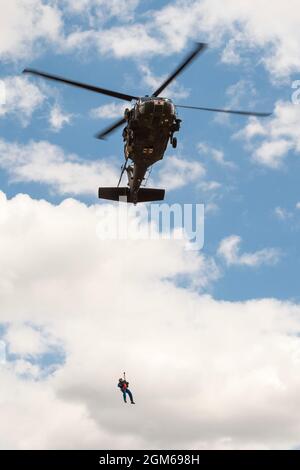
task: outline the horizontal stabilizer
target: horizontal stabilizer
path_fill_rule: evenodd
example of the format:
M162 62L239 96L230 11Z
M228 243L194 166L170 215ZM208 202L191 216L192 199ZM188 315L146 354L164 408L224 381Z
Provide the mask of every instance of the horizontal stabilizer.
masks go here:
M98 193L99 198L104 199L116 201L127 202L131 203L134 202L147 202L163 200L165 194L165 190L163 189L140 188L138 191L136 201L134 201L131 193L129 187L105 187L103 188L99 188Z

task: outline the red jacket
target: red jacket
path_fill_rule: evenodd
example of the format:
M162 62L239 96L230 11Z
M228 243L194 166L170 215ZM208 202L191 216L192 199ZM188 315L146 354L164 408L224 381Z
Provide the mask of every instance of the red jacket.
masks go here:
M121 381L119 381L118 386L122 391L124 391L128 388L129 384L127 381L123 380Z

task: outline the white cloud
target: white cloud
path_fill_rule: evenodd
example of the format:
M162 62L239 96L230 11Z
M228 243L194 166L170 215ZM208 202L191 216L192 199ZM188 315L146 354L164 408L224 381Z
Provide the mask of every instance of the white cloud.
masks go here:
M242 5L239 0L227 0L225 14L222 0L199 0L184 2L179 0L171 3L154 12L149 12L148 19L130 25L113 27L102 31L89 31L77 32L69 35L67 47L82 47L84 43L98 48L101 53L111 52L117 57L128 57L145 55L178 53L185 48L189 40L196 40L200 38L217 46L224 46L223 61L236 63L240 62L240 55L254 50L259 52L261 61L269 71L272 78L281 77L299 70L300 62L298 50L300 41L298 0L292 0L288 3L277 0L272 3L272 13L268 0L245 0Z
M47 351L48 345L45 336L38 330L29 325L19 325L15 324L10 327L5 335L5 340L9 345L10 353L20 355L38 355L43 353Z
M236 138L240 138L238 137L244 138L248 141L257 136L266 136L267 132L266 127L262 121L255 118L250 118L248 121L246 126L240 131L236 134L235 135Z
M268 264L272 265L277 263L280 257L280 253L278 249L272 248L265 248L261 250L251 253L240 253L241 236L233 235L223 239L220 243L217 251L218 255L224 259L227 265L242 265L254 267L257 267L261 265Z
M122 21L128 21L133 19L135 10L139 3L139 0L63 0L64 3L69 13L80 14L83 18L87 17L89 21L90 26L95 27L111 18L116 17ZM119 15L121 11L123 15Z
M286 156L291 148L289 141L284 139L275 139L277 140L267 141L263 142L255 151L254 155L254 159L261 164L273 168L278 168L281 166L283 158Z
M51 109L49 117L49 122L51 126L52 130L56 132L61 130L65 124L70 124L73 117L73 114L63 112L62 108L57 104L55 104Z
M213 213L213 214L218 212L219 210L219 206L214 202L212 201L205 204L205 214Z
M9 2L2 0L0 2L1 11L0 24L0 56L2 60L6 61L10 60L14 61L31 57L36 53L41 42L51 43L59 41L63 24L61 17L61 11L52 3L46 4L40 0L10 0Z
M6 170L10 177L10 182L35 182L49 185L52 190L60 194L82 194L97 195L98 186L113 184L117 181L119 171L112 165L103 160L99 161L92 161L84 160L73 154L66 154L61 148L46 141L36 142L32 141L25 145L16 143L11 143L0 139L0 167Z
M67 154L61 148L46 141L35 142L31 141L26 144L12 143L0 139L0 168L6 170L10 177L10 183L27 182L34 182L49 185L50 189L59 194L83 194L96 195L98 186L115 185L119 175L119 168L106 161L92 161L84 160L74 154ZM199 183L205 177L205 169L201 163L187 160L181 157L169 156L163 162L153 183L168 190L178 189L190 183ZM216 182L203 182L204 184L203 190L216 190L220 185Z
M235 64L240 60L240 51L254 50L259 51L262 61L273 76L282 76L299 70L300 62L298 50L299 50L300 34L298 26L300 13L297 0L292 0L288 3L277 0L272 3L272 11L270 11L270 3L266 0L247 0L242 3L238 0L227 0L226 5L226 11L222 8L223 2L219 0L190 1L184 4L180 0L167 6L155 13L156 27L161 33L168 44L175 44L178 49L183 48L187 40L193 38L206 37L208 41L219 44L229 41L222 58L228 62L231 58Z
M149 35L144 25L136 23L135 24L122 26L114 26L109 29L105 29L98 31L93 30L79 31L72 32L66 37L64 42L61 47L66 52L70 52L74 50L83 50L92 48L102 54L112 54L117 58L133 57L138 57L145 54L151 55L162 50L162 45L158 39Z
M277 206L274 211L274 213L277 218L281 220L285 220L289 219L293 217L293 213L282 207L278 206Z
M201 181L198 186L205 192L218 190L221 186L221 185L219 182L215 181Z
M300 202L297 202L294 207L293 209L289 210L283 207L279 206L277 206L274 210L274 215L280 220L284 222L288 221L295 222L296 220L297 212L300 208Z
M216 201L219 201L222 197L220 191L222 187L221 183L213 180L204 180L197 183L197 188L206 193L205 196L205 215L211 214L215 214L219 211L220 207Z
M222 166L227 167L233 169L236 167L234 163L225 159L223 151L207 144L203 142L199 142L197 146L197 150L198 150L200 154L204 154L209 156L210 157L216 162Z
M201 39L223 48L222 61L237 63L250 51L258 51L261 61L271 74L271 78L283 77L299 70L300 62L298 50L300 41L298 0L291 0L287 3L280 0L273 1L271 12L268 0L245 0L242 5L239 0L227 0L225 13L222 0L191 0L184 2L180 0L170 3L155 11L149 10L138 18L134 15L138 1L113 0L109 2L102 0L91 0L55 2L44 3L40 0L13 0L9 2L1 1L2 13L0 23L0 57L5 60L15 60L26 57L30 57L41 50L41 44L52 44L58 52L88 49L98 50L100 54L114 54L116 58L177 53L186 48L188 41ZM66 19L72 14L73 27L71 30ZM119 19L113 26L107 26L112 17Z
M38 365L26 360L22 359L17 359L13 361L13 364L9 364L9 367L6 367L6 369L11 370L15 375L25 379L37 380L42 377L41 376L42 371ZM30 355L30 352L26 353Z
M248 80L242 79L237 82L229 86L226 91L226 95L230 101L230 106L235 107L240 106L242 102L246 99L252 101L255 97L257 93L253 83Z
M93 47L93 40L100 51L101 36L103 36L102 25L113 17L119 17L122 10L121 22L133 20L135 8L139 4L138 0L78 0L73 1L65 0L60 2L52 1L45 2L41 0L12 0L8 2L1 0L0 37L0 57L7 61L13 61L31 58L41 52L47 45L54 46L55 50L60 52L68 50L80 49L84 43ZM104 36L107 42L113 33L109 28ZM71 13L73 22L72 29L69 28L68 21ZM111 48L106 43L106 52ZM142 30L141 26L137 26L137 30ZM115 41L117 48L117 37Z
M290 102L278 101L275 107L274 116L263 123L259 123L255 118L251 119L247 125L240 132L236 134L236 137L244 139L250 144L252 152L252 156L255 161L260 164L278 170L282 165L290 150L300 154L300 139L298 130L298 126L300 117L300 106L295 105Z
M112 102L93 109L91 110L90 114L92 118L97 119L102 119L115 118L122 117L127 106L123 103Z
M201 163L193 161L189 161L181 157L171 156L166 157L162 167L159 172L157 186L164 188L168 190L172 190L180 188L190 183L193 183L201 179L205 176L205 168Z
M46 97L39 87L34 84L26 77L10 76L12 77L7 77L2 80L4 85L5 93L5 100L4 104L0 105L0 117L11 114L15 117L20 120L23 125L27 125L34 111L41 107L44 102Z
M105 449L160 448L290 448L298 445L300 428L298 416L300 383L299 375L300 351L299 329L300 307L290 302L282 302L270 299L235 302L216 301L209 296L176 286L175 280L181 274L207 281L207 262L201 253L184 251L184 244L177 241L101 241L95 236L98 223L112 222L116 208L104 205L89 207L74 200L66 200L57 206L21 194L8 201L1 192L0 271L1 301L0 320L7 324L30 322L43 328L62 342L67 358L54 373L40 380L38 371L30 371L33 380L28 379L30 363L10 362L0 369L1 420L0 431L2 447L22 449L35 448L101 448ZM135 409L124 405L115 382L125 369L136 401ZM141 303L132 303L138 291ZM127 425L120 427L120 412ZM26 353L25 340L21 351Z

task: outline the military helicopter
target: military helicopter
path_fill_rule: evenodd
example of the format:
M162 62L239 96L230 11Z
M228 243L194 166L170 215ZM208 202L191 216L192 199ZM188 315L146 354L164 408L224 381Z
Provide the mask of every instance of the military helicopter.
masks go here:
M125 162L122 168L117 187L101 187L98 192L99 198L118 201L118 200L133 203L163 200L166 190L141 187L147 172L152 165L162 159L169 143L176 149L177 139L173 134L179 131L181 121L176 114L176 108L182 108L223 113L262 117L270 116L271 113L254 112L183 105L174 104L170 99L160 96L163 90L201 53L206 49L207 43L196 43L194 48L166 80L149 96L140 97L110 90L68 79L36 70L27 68L23 72L106 95L130 102L134 102L133 107L125 109L124 117L118 120L95 136L99 139L104 139L111 133L121 126L125 124L123 131L124 151ZM128 178L128 187L119 187L125 170Z

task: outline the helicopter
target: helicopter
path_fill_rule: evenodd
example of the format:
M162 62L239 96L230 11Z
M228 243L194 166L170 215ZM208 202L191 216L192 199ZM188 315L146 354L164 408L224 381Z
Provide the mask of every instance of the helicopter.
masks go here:
M104 139L111 133L125 124L122 134L124 145L124 153L125 161L122 167L120 177L116 187L101 187L98 191L99 198L116 201L123 201L131 203L158 201L163 200L165 195L165 190L161 189L141 187L147 173L153 164L163 159L168 143L175 149L177 145L177 138L173 135L180 130L181 120L177 115L177 108L233 114L246 116L267 117L273 113L268 113L203 107L174 104L170 99L160 95L170 83L207 48L207 44L199 42L177 67L152 94L141 97L127 94L83 83L29 68L24 69L23 72L77 87L130 102L132 107L125 109L124 116L100 132L96 134L95 138ZM120 186L123 175L126 170L129 185L125 187Z

